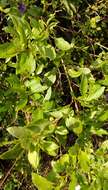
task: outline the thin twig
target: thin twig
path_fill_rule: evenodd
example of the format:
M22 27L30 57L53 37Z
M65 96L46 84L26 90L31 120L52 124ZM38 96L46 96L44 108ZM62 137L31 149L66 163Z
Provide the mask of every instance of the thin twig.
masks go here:
M11 167L8 171L0 184L0 189L2 190L4 188L2 188L5 182L11 173L17 162L20 158L22 153L21 151L21 154L17 157L15 161Z
M108 47L104 47L106 46L99 44L101 43L96 42L98 43L94 43L97 45L101 47L102 49L106 49L108 52Z
M67 71L66 67L64 63L63 58L61 61L66 75L69 86L70 90L71 96L75 97L71 84Z
M69 86L70 89L70 93L72 97L71 105L73 102L74 99L75 106L77 113L79 111L78 108L75 95L73 90L71 84L68 74L66 67L64 63L63 58L61 61L66 75Z

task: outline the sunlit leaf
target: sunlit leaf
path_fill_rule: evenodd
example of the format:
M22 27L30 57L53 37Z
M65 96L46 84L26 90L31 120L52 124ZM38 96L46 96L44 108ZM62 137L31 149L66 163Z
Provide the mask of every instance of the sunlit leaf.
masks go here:
M62 126L57 126L57 127L55 131L56 134L63 135L67 135L68 133L68 129L67 131L66 127Z
M46 58L47 56L50 60L54 60L56 57L56 53L54 47L53 47L49 45L45 48L45 52Z
M80 153L78 157L79 159L79 163L82 170L82 171L87 172L89 171L90 167L90 161L89 154L83 151L80 151Z
M60 37L61 38L56 38L55 41L57 48L59 48L61 50L66 51L72 48L72 45L68 42L64 40L64 39Z
M15 56L22 51L21 46L20 48L20 43L17 42L19 41L14 41L12 42L7 42L3 44L0 44L0 58L9 58L10 56L10 58Z
M100 88L96 90L93 94L90 94L86 100L89 101L93 101L91 100L97 99L104 93L105 87L100 87Z
M16 30L16 34L18 34L18 37L20 42L23 48L24 46L25 48L27 41L27 37L26 39L25 31L23 25L22 18L19 17L14 15L10 14L10 17L12 20Z
M56 74L52 72L47 72L45 75L48 79L49 80L53 83L56 81Z
M39 93L45 91L48 87L46 85L42 85L39 78L38 77L31 80L27 80L25 83L26 86L30 88L33 93Z
M69 76L73 78L77 78L78 77L82 74L81 70L76 71L73 69L69 69L68 72Z
M101 144L100 149L101 149L105 151L106 150L108 150L108 140L106 140Z
M108 135L108 132L107 131L103 129L99 129L91 128L91 133L94 134L99 135L97 136Z
M108 110L107 110L103 112L102 113L99 117L100 122L101 121L105 121L108 120Z
M36 67L35 60L32 54L32 52L26 51L27 52L22 52L24 53L20 54L18 64L17 62L16 70L16 74L20 74L33 73L34 72Z
M56 156L59 146L54 142L52 141L46 141L44 140L41 144L42 149L48 153L48 154L52 156Z
M39 153L35 150L33 151L29 151L28 154L28 159L30 163L34 169L38 169L37 168L39 164Z
M75 188L77 184L77 178L75 172L72 172L71 176L71 180L69 184L69 190L75 189Z
M41 74L42 70L43 72L44 64L40 64L40 66L39 64L36 70L37 75Z
M51 86L47 91L47 92L45 96L44 100L48 100L46 101L50 100L52 91Z
M53 190L53 184L45 178L39 175L40 174L32 173L32 179L33 183L38 189L39 190Z

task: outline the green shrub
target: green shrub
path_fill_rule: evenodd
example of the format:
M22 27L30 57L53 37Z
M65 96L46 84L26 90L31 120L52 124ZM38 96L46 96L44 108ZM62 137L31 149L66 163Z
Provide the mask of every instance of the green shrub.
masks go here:
M29 189L36 189L32 185L36 186L40 190L59 190L64 189L75 190L78 186L83 190L107 190L108 178L108 132L107 128L108 112L107 98L108 76L108 68L107 64L108 60L107 27L108 27L107 18L107 9L108 3L103 0L94 2L90 4L85 1L70 1L66 0L60 1L50 1L41 0L41 2L25 0L23 3L18 1L4 1L0 0L0 5L2 24L0 51L0 111L0 117L2 136L0 146L1 148L0 160L9 160L12 166L7 176L1 176L2 181L0 187L11 190L16 187L24 189L18 174L28 179ZM11 176L10 183L7 179Z

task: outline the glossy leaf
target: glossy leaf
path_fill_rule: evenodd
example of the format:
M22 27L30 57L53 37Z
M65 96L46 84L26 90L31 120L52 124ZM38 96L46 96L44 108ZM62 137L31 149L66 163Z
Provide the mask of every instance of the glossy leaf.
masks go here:
M39 190L44 190L42 189L47 190L53 190L53 184L45 178L39 175L40 174L32 173L32 180L34 184L38 189Z
M33 151L29 151L28 154L28 159L30 163L34 169L38 169L37 168L39 164L39 153L35 150Z

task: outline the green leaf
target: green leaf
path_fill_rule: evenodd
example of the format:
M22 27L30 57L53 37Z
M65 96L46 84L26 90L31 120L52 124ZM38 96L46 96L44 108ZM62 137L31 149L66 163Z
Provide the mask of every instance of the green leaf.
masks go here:
M101 87L94 92L94 93L89 95L86 100L89 101L93 101L91 100L97 99L104 93L105 87Z
M73 78L75 78L79 77L82 73L82 71L80 70L76 71L73 69L69 69L68 72L69 76Z
M39 190L53 190L53 183L52 183L45 178L35 173L32 173L32 179L33 183L38 189Z
M104 75L104 79L102 80L103 79L99 80L99 84L106 86L108 86L108 75Z
M19 59L19 61L17 63L16 70L16 74L21 74L30 73L30 74L34 72L36 67L35 60L32 54L32 52L28 51L24 52L21 53L23 54L20 54Z
M83 128L82 122L78 119L70 116L69 118L66 118L65 123L69 130L73 130L74 133L78 135L82 132Z
M78 160L81 168L83 172L88 172L90 168L90 161L89 154L83 151L80 151L80 154L78 156Z
M44 109L38 108L32 111L32 120L33 122L37 121L42 120L44 119L43 110Z
M38 48L40 55L41 55L45 58L49 58L50 60L54 60L56 57L56 53L54 47L50 45L46 45L46 46L43 44L42 44L38 46Z
M87 75L91 72L89 68L82 68L78 69L83 73L81 74Z
M55 38L55 43L58 49L59 48L61 50L66 51L72 48L72 45L66 41L61 37L59 38Z
M52 161L51 164L53 168L53 171L56 173L61 173L65 171L67 166L68 166L69 162L69 155L67 154L65 154L61 156L59 160L55 161Z
M50 81L54 84L56 80L56 74L53 72L47 72L46 74L45 72L45 77L47 77L49 81Z
M54 47L51 46L51 45L47 45L49 46L45 47L45 52L46 58L47 56L50 60L54 60L56 57L56 53Z
M17 113L18 111L23 109L26 105L28 100L27 97L23 97L17 102L16 109Z
M45 140L41 142L41 148L45 151L50 155L52 156L56 156L57 152L57 151L59 147L55 142L51 141L45 141Z
M57 126L57 127L55 131L56 134L63 135L67 135L68 133L68 129L67 131L66 127L62 126Z
M41 86L40 80L41 79L37 77L31 80L27 80L25 83L25 86L29 87L33 93L39 93L45 91L48 87L45 85L46 86L42 85Z
M97 136L108 135L108 132L107 131L103 129L99 129L91 128L91 133L94 134L99 135Z
M106 180L104 180L103 189L103 190L107 190L108 188L108 179Z
M40 66L39 64L36 70L36 74L38 75L41 74L42 70L43 72L44 64L40 64Z
M65 123L67 127L71 127L73 125L77 122L77 119L73 117L69 116L71 117L67 117L65 121Z
M76 172L72 172L71 176L71 180L69 184L69 190L74 190L77 184L77 179L75 173Z
M57 110L59 111L55 111L51 112L51 116L55 117L55 118L59 119L63 117L63 114L61 110Z
M41 7L37 6L30 6L28 10L27 9L28 14L32 16L33 17L43 16L42 15L42 11L43 11Z
M28 136L28 137L32 135L30 134L32 134L30 130L24 127L9 127L7 130L11 135L17 138L23 138Z
M14 144L13 148L9 148L11 149L5 152L0 155L0 159L14 159L18 157L22 151L22 149L19 143L15 145Z
M107 181L108 179L108 166L105 166L103 169L102 174L102 178L106 179Z
M46 95L45 96L44 101L46 101L50 100L52 91L51 86L47 91Z
M101 145L100 149L104 150L104 151L108 150L108 140L105 140Z
M8 110L8 106L1 106L0 109L0 113L5 112Z
M84 96L86 95L88 88L88 80L87 76L83 74L81 78L81 82L80 87L81 95Z
M9 42L2 44L0 44L0 58L10 58L15 56L22 51L21 46L20 48L20 43L17 42L19 41L12 41L14 42Z
M108 119L108 110L104 111L99 117L99 121L107 121Z
M90 19L90 24L93 29L95 29L97 27L96 23L100 21L100 16L96 16Z
M63 116L68 115L70 110L68 106L65 106L63 107L58 110L56 110L50 113L51 115L52 116L58 119L62 118Z
M39 153L38 152L34 150L35 151L29 151L28 154L28 159L30 163L34 169L37 169L39 164Z
M76 122L75 126L73 128L73 132L78 135L81 133L82 133L83 129L82 123L79 121L77 122Z
M73 17L73 13L76 13L76 9L74 5L74 4L69 1L65 0L62 0L62 2L64 5L68 13L71 17Z
M11 14L10 17L12 19L14 26L16 30L16 34L18 34L18 36L20 43L23 48L25 47L27 43L27 39L25 34L24 25L22 21L22 18L19 17Z
M27 128L33 132L35 132L35 134L38 133L36 134L41 134L42 136L41 132L42 133L47 130L46 129L50 124L50 122L46 119L42 119L40 120L35 120L28 125ZM39 119L39 118L38 117L38 119Z
M2 44L0 44L0 58L10 58L15 56L19 53L25 49L25 46L27 42L26 36L24 30L23 24L21 18L13 15L9 15L13 22L16 32L16 37L11 41L13 42L9 42Z

